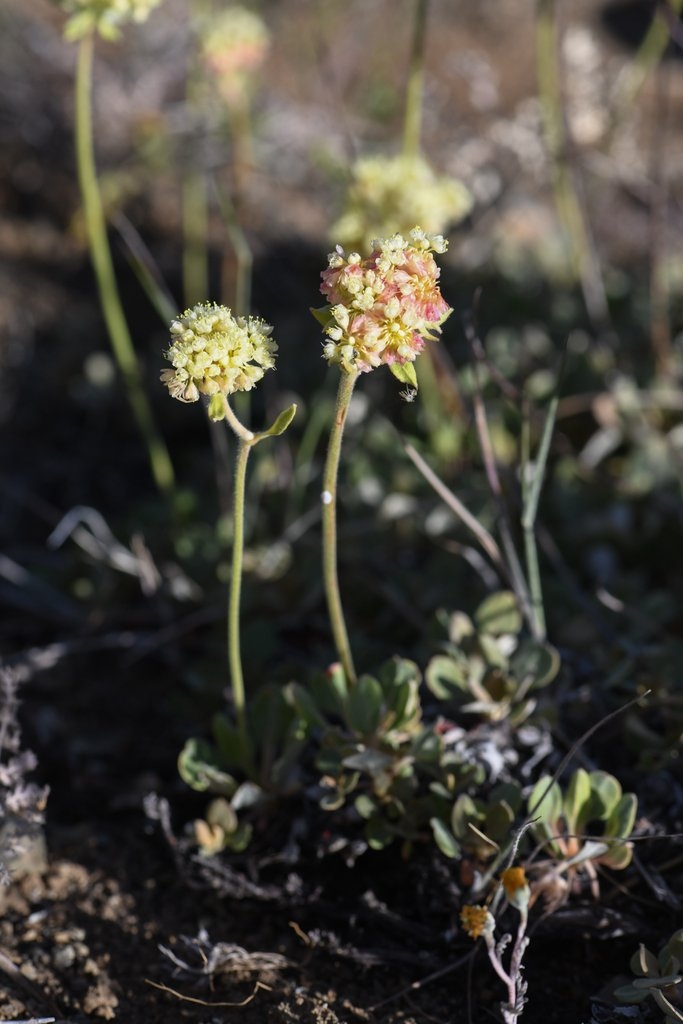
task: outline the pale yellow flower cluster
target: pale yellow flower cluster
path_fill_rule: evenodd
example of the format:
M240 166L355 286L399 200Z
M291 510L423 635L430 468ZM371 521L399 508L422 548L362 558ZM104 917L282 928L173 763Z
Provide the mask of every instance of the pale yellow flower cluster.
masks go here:
M442 233L449 225L457 223L468 214L472 206L472 198L463 184L455 179L437 176L428 163L421 157L400 156L390 157L371 157L359 159L352 168L352 180L348 190L344 212L331 229L330 236L346 248L367 251L376 237L388 237L395 232L406 233L417 223L429 234Z
M113 41L119 37L121 27L130 21L139 23L145 21L153 9L159 4L162 0L61 0L61 6L69 16L64 32L65 38L71 41L76 41L95 31L104 38Z
M214 76L220 93L229 105L240 102L251 90L254 75L264 62L270 45L270 35L263 21L257 14L242 6L234 5L215 12L200 30L200 51L205 67Z
M220 394L229 395L237 391L249 391L263 376L265 371L274 367L277 345L270 337L273 328L257 317L235 317L227 307L206 302L187 310L172 323L170 329L172 342L165 355L174 368L162 371L161 380L167 386L172 397L184 402L196 402L202 394L208 396Z

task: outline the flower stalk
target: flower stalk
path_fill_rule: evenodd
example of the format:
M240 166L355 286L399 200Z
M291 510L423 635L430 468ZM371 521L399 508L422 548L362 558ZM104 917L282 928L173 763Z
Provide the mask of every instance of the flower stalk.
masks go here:
M90 31L79 40L75 93L76 107L76 154L79 184L81 192L86 231L102 309L114 356L123 378L129 402L146 444L153 477L160 490L166 494L174 487L174 472L167 448L156 425L151 408L142 384L139 367L120 298L107 236L106 224L95 166L92 118L92 72L94 41L94 32Z
M353 686L357 681L339 588L337 550L337 529L336 520L338 471L344 427L352 394L358 375L358 371L341 371L333 422L330 434L323 479L322 504L323 566L324 583L329 616L336 650L349 685Z
M406 103L404 120L403 153L405 157L414 158L419 155L422 117L422 108L424 77L424 51L428 6L429 0L416 0L411 58L406 95Z
M188 309L170 324L171 343L165 354L172 367L162 371L161 378L172 397L185 403L197 402L201 395L208 399L208 415L211 421L225 420L236 436L238 443L234 482L232 563L228 604L227 627L228 665L233 706L243 768L251 775L253 768L240 640L240 610L243 569L246 474L250 450L264 438L282 434L294 418L296 404L284 410L266 430L255 434L242 423L231 408L229 395L250 391L275 364L277 345L271 337L272 327L259 318L236 316L227 307L206 301Z
M346 255L340 245L328 256L328 268L322 272L321 291L329 304L312 312L326 332L323 354L329 365L339 365L341 374L324 473L322 497L324 583L334 643L349 685L354 686L356 677L338 584L336 509L338 470L344 426L354 386L359 375L385 364L413 395L418 390L414 362L427 341L438 338L441 325L452 311L439 290L439 271L432 253L444 253L448 245L441 235L429 235L417 226L405 238L399 234L374 241L371 254L363 259L357 251Z
M238 437L238 443L233 492L233 536L231 574L228 609L227 637L228 645L228 659L235 719L245 761L250 762L250 747L246 716L246 699L241 651L240 614L243 567L246 476L248 460L255 438L253 434L245 429L232 412L226 397L222 395L225 408L226 419Z

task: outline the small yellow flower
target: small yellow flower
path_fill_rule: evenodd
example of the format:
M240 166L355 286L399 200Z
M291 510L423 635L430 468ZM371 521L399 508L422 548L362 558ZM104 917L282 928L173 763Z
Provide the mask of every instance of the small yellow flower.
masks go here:
M505 894L510 904L520 909L527 907L530 895L530 891L524 868L520 867L509 867L502 873L501 880Z
M494 927L494 921L492 916L486 907L470 905L465 905L462 909L460 916L461 923L465 931L472 939L476 939L487 933L492 932Z
M200 303L184 313L171 323L170 328L172 342L165 355L174 368L162 371L161 380L167 386L172 397L184 402L198 401L200 394L211 396L220 394L229 395L237 391L248 391L262 378L266 370L274 367L277 345L270 337L273 328L260 319L251 317L235 317L227 307L212 303Z

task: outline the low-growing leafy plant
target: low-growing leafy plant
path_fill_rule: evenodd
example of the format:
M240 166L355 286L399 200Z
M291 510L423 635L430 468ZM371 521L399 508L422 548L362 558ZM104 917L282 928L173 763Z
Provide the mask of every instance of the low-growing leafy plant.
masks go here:
M532 865L538 880L536 888L545 895L552 906L566 899L581 872L589 877L595 898L599 895L596 866L601 865L618 871L627 867L632 857L632 845L627 841L632 832L637 810L637 797L632 793L623 793L619 781L609 773L599 770L588 772L581 768L574 772L564 793L558 783L545 776L537 782L528 799L528 814L534 821L529 831L551 859ZM587 831L598 824L602 827L595 835Z
M615 995L622 1003L637 1004L651 998L664 1015L664 1021L668 1024L683 1022L683 994L678 987L683 979L681 968L683 960L683 929L676 931L656 956L641 943L638 950L631 958L630 966L634 976L633 980L627 984L616 989Z
M493 787L486 799L463 793L458 796L454 803L447 823L437 818L432 823L435 841L445 855L452 858L469 857L475 869L482 870L486 864L510 839L515 818L522 804L522 789L515 783L502 783Z
M556 650L548 643L522 635L523 622L516 597L511 591L502 591L491 595L479 606L472 618L459 611L448 618L448 641L444 646L445 653L435 655L428 665L425 676L427 685L436 697L450 706L455 712L478 715L492 722L508 720L513 727L525 720L536 708L536 699L531 694L552 682L560 669L560 659Z
M416 664L408 660L394 657L382 667L376 676L362 675L351 688L341 665L333 665L328 672L314 679L308 689L292 683L287 689L288 698L319 737L316 764L321 776L321 807L332 812L348 806L365 822L364 831L367 844L378 850L399 838L407 851L414 842L429 840L431 819L446 813L456 792L470 782L481 781L479 766L464 764L446 744L440 723L427 724L423 721L420 693L421 674Z

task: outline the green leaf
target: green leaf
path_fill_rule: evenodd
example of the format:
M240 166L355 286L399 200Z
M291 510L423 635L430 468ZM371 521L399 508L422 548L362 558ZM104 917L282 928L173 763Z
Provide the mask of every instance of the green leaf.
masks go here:
M323 794L319 802L321 809L328 811L335 811L344 806L346 798L344 793L336 789L331 789Z
M579 832L588 819L591 796L591 779L588 772L579 767L573 774L567 788L563 803L564 815L568 830L571 834Z
M489 837L497 843L499 843L510 835L515 816L513 811L509 805L503 801L498 801L487 807L484 824L482 831Z
M618 987L614 992L615 997L623 1003L636 1004L644 1001L648 996L648 992L634 989L631 983L623 986Z
M318 323L324 328L328 326L332 319L331 306L326 304L325 306L316 308L310 306L309 310Z
M418 389L418 384L414 365L411 361L402 364L398 363L393 363L389 365L389 369L397 380L408 385L416 390Z
M472 798L467 794L461 794L456 800L453 806L451 814L451 828L455 836L459 838L465 837L468 832L468 825L470 822L479 823L483 821L484 815Z
M483 633L478 636L478 644L482 655L487 666L503 670L507 670L509 662L508 658L498 641L499 638ZM515 690L514 683L511 689Z
M641 943L637 952L630 958L630 967L633 974L639 977L655 977L659 975L659 966L657 958Z
M421 682L421 673L416 663L408 659L393 657L383 664L377 676L387 694L392 687L401 687L404 683Z
M387 770L391 766L393 759L390 755L370 748L365 747L360 750L344 757L342 763L344 767L352 769L354 771L364 772L371 776L377 775Z
M220 713L213 716L212 723L212 732L222 760L228 765L243 768L246 762L246 754L242 736L237 728L226 715Z
M465 613L457 611L450 616L448 623L448 632L450 641L460 647L463 641L475 634L475 627L470 618Z
M533 789L527 801L528 813L534 818L539 818L541 822L546 823L552 831L557 831L558 823L562 813L562 792L556 781L550 785L551 780L550 776L542 776Z
M664 948L667 954L677 958L679 962L683 962L683 929L678 929L671 937Z
M365 828L365 837L371 849L378 850L383 849L391 843L395 837L395 833L388 823L380 817L375 817L367 821Z
M349 692L344 670L340 664L334 663L325 673L314 676L310 685L311 698L323 713L342 716L344 713Z
M497 784L490 792L489 797L489 802L505 802L515 814L519 811L522 801L522 790L518 783L511 782Z
M609 837L628 838L632 832L637 812L638 801L636 795L628 792L622 796L610 814L605 827L604 836Z
M237 787L236 780L230 775L219 768L215 761L215 753L211 745L204 741L191 738L185 744L178 758L178 767L179 773L184 782L197 791L211 791L231 797Z
M350 727L356 732L366 736L373 734L378 728L381 718L383 695L381 684L368 674L360 677L350 693L347 703L347 716Z
M290 706L308 725L322 728L327 723L308 689L295 682L291 682L285 686L283 691L285 699Z
M394 702L395 727L399 728L409 725L414 727L418 726L421 719L421 707L419 693L419 683L414 681L402 683L397 692Z
M355 808L360 817L365 820L369 820L374 815L378 813L378 806L375 800L367 794L360 794L354 802Z
M238 820L236 812L228 801L224 798L213 800L209 806L206 816L207 823L212 826L219 826L227 836L228 835L235 832L238 826Z
M436 655L430 660L425 673L425 682L430 691L440 700L446 701L455 697L460 702L464 695L468 694L467 673L466 664L447 655Z
M282 435L290 425L296 415L297 407L295 402L279 414L269 428L256 434L254 441L257 442L267 437L278 436Z
M232 833L229 839L229 848L238 853L243 852L248 846L251 840L253 833L253 829L250 823L240 823L234 833Z
M225 396L221 393L210 396L207 411L209 419L213 422L218 422L223 421L226 417L226 403Z
M490 595L480 605L474 614L474 620L478 630L482 633L494 636L498 636L506 634L517 634L521 630L523 621L515 594L510 591L502 591Z
M547 685L556 677L561 665L560 656L556 649L549 644L528 639L521 643L511 658L510 667L519 684L530 684L530 688L539 688Z
M602 820L607 819L618 803L622 795L622 788L618 780L607 772L598 770L590 773L592 800L591 817Z
M667 1024L670 1024L671 1021L683 1023L683 1015L666 996L661 989L654 989L651 993L654 1000L660 1009L665 1013L667 1020Z
M430 819L430 824L435 842L442 853L447 857L451 859L456 859L461 857L462 851L460 845L450 830L441 819L434 817Z
M631 845L624 843L610 843L607 852L599 858L600 863L614 870L624 870L631 862L633 854Z

